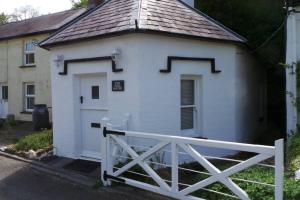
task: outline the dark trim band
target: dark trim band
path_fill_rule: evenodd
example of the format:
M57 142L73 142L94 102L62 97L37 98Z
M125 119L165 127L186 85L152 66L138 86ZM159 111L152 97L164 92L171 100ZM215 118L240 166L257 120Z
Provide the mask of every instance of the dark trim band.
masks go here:
M172 69L172 62L175 61L199 61L210 62L211 64L211 73L216 74L221 73L221 71L220 70L216 70L215 58L205 58L189 57L183 57L173 56L169 56L168 58L167 65L167 69L163 69L159 71L162 73L171 73Z
M103 57L99 57L87 58L75 59L65 60L64 63L64 71L58 74L64 76L68 74L68 64L73 63L87 62L98 61L105 61L107 60L112 62L112 72L118 73L116 72L121 72L124 70L122 69L117 69L116 63L112 56L107 56Z
M36 68L36 65L21 65L23 66L19 66L19 68Z

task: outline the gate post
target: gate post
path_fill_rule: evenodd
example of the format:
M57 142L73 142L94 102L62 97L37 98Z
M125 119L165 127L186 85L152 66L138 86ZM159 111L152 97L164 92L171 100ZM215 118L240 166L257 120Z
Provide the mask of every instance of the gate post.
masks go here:
M282 139L275 141L275 200L283 200L283 193L284 175L284 140Z
M108 186L109 184L107 180L105 178L105 173L107 173L107 144L108 140L107 137L104 136L104 128L106 127L110 120L109 118L102 118L101 121L102 127L101 132L100 136L101 134L101 180L104 186Z

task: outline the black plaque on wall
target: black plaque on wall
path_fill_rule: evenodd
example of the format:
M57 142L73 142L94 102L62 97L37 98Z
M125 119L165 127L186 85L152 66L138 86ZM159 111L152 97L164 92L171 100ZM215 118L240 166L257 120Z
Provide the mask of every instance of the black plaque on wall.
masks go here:
M125 91L125 81L123 80L114 80L116 81L112 81L112 91L117 92L121 92Z

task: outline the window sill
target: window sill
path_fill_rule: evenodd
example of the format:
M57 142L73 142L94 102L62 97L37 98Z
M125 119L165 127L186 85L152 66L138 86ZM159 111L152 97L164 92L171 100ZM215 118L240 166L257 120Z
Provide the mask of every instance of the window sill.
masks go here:
M18 67L20 68L35 68L37 66L35 65L24 65L22 66Z
M31 114L30 115L34 112L30 111L23 111L19 113L24 114L29 114L27 115Z

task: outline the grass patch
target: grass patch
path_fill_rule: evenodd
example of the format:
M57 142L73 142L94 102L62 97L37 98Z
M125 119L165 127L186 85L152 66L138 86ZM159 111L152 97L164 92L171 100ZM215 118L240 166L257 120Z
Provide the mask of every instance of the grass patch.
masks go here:
M296 171L299 169L300 169L300 135L299 130L295 135L290 138L288 148L288 156L289 166L291 170L295 172Z
M43 130L45 131L37 132L19 139L15 145L14 144L14 149L17 151L27 151L32 150L37 151L37 150L46 148L53 144L53 137L52 130Z
M234 178L254 181L274 185L275 183L274 176L275 178L274 169L268 168L261 166L254 166L241 172L230 177L230 178ZM245 190L251 199L260 200L273 200L274 196L275 188L263 185L256 184L237 180L233 180L238 186ZM300 181L293 180L295 178L286 172L284 179L284 200L300 200ZM182 183L192 185L200 181L209 177L209 175L202 174L181 170L179 172L179 182ZM234 200L235 198L214 193L203 190L199 190L191 194L194 196L199 197L205 199L211 199ZM228 194L234 196L230 190L227 187L220 183L216 183L204 188L207 189L212 190ZM121 176L150 184L153 184L153 181L149 178L126 172ZM192 163L188 164L181 165L182 168L191 169L198 171L207 171L197 163ZM171 176L170 169L166 168L167 169L161 169L156 171L163 179L170 180ZM217 161L211 161L215 166L221 170L224 170L232 166L231 164L227 164L223 162ZM142 174L146 174L141 168L135 166L129 170ZM125 163L121 164L119 163L116 167L121 168ZM180 189L183 189L187 186L180 186Z
M263 167L257 166L248 169L232 176L231 178L237 178L241 179L254 181L271 184L274 184L275 180L274 179L274 170ZM274 188L272 187L256 184L244 182L236 180L233 180L236 184L244 190L249 195L250 199L273 200L274 198ZM300 181L295 181L289 174L285 174L284 182L284 200L300 200ZM234 199L234 198L200 190L193 194L201 198L208 199L215 199L230 200ZM215 183L215 184L208 186L207 189L213 190L233 195L225 186L219 183ZM196 175L198 176L189 177L198 180L198 181L208 177L203 177L203 175Z

